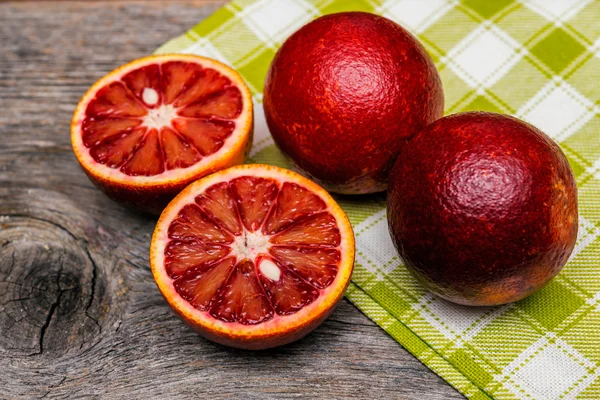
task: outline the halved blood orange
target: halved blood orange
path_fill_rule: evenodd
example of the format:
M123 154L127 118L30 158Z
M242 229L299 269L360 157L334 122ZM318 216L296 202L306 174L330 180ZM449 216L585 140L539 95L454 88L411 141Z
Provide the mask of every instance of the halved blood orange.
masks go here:
M268 165L242 165L223 170L194 182L177 196L164 210L158 222L152 239L150 261L155 281L164 297L175 312L203 336L221 344L248 349L262 349L289 343L309 333L329 315L342 297L351 277L354 259L354 238L352 228L346 215L329 194L315 183L294 172Z
M252 143L253 109L250 91L238 73L217 61L193 55L160 55L135 60L106 75L91 87L81 100L74 113L71 128L71 138L75 155L90 179L113 199L143 211L159 213L172 198L192 181L220 169L243 163Z

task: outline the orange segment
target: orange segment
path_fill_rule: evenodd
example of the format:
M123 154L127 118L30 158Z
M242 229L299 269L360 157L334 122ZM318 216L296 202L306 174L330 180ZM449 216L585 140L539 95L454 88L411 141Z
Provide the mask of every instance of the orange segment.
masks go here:
M216 298L214 298L211 304L210 315L223 321L232 322L236 322L247 325L260 323L273 318L273 310L260 285L254 272L254 265L251 260L246 260L237 265L228 281L220 290Z
M320 323L341 298L350 278L354 257L354 239L349 220L328 193L314 183L296 173L272 166L256 165L243 165L224 170L203 178L192 184L173 200L162 214L154 233L151 248L151 266L156 282L164 297L183 319L205 336L221 343L244 348L266 348L292 341L306 334Z
M337 273L337 266L341 258L339 249L306 247L296 246L272 246L269 251L275 260L296 272L300 277L320 289L327 287L333 280Z
M207 310L211 301L216 294L218 289L223 286L226 280L229 276L235 263L235 258L229 257L213 265L207 267L188 270L183 276L174 281L174 286L177 291L182 297L196 308L203 311Z
M169 238L181 240L201 240L210 243L218 243L220 244L233 242L233 237L229 234L220 229L220 227L210 220L198 206L191 204L181 209L177 219L175 219L169 228Z
M211 69L204 70L198 70L193 79L188 83L174 103L175 107L182 107L198 101L208 96L217 92L222 92L226 87L230 86L231 81L216 71Z
M320 213L298 221L287 229L277 234L270 239L270 242L274 244L295 245L313 245L336 246L340 244L340 233L335 220L331 214L327 213Z
M263 223L277 195L278 189L275 181L258 177L247 176L238 178L231 182L231 187L232 191L236 197L240 215L245 228L252 232L256 231Z
M203 195L197 197L196 202L211 218L231 233L237 236L242 235L242 228L237 210L237 206L227 183L219 183L208 188Z
M230 253L230 248L222 245L212 244L208 244L198 241L186 242L175 240L170 242L164 253L165 257L165 267L170 277L175 279L182 275L186 271L195 267L201 267L218 260L222 259Z
M161 143L165 159L167 169L186 168L196 163L201 157L199 153L188 142L183 139L172 129L164 126L161 130Z
M121 118L117 119L104 119L100 120L88 119L85 120L82 127L84 144L89 147L97 146L106 140L112 138L118 134L129 133L136 127L138 127L143 122L139 119L129 118Z
M161 76L160 66L157 64L153 64L134 70L123 77L122 80L139 101L146 106L152 108L156 107L162 103ZM148 93L156 93L157 97L148 96Z
M102 143L94 147L90 152L91 157L96 161L112 168L118 168L122 166L125 161L129 159L134 150L139 144L148 130L145 128L138 128L127 134Z
M201 73L202 67L193 63L178 61L170 61L172 62L167 62L162 65L162 85L164 100L166 104L172 104L182 92L186 91L196 81L196 77Z
M260 261L258 270L261 283L267 294L275 310L278 315L287 315L292 314L300 310L318 298L319 294L318 289L303 280L280 265L275 264L274 261L265 258ZM262 273L262 269L273 268L273 264L280 271L277 280L273 280Z
M307 190L296 184L284 182L278 196L277 201L270 216L265 225L265 233L270 234L276 233L293 222L312 213L324 210L327 206L319 197L311 193Z
M104 87L97 92L94 97L87 106L86 113L88 117L102 117L106 116L115 117L141 117L147 115L147 110L121 82L114 82Z
M220 149L223 145L225 140L231 135L235 128L235 124L229 121L195 119L179 118L173 119L173 126L182 136L186 138L187 142L193 144L196 149L204 156L211 155ZM203 134L198 134L199 131Z
M181 116L191 118L210 118L215 117L225 119L233 119L237 117L242 110L242 97L238 88L234 87L230 87L202 98L195 102L181 108L177 113Z
M243 163L251 144L253 125L253 108L251 93L238 73L217 61L197 56L179 54L148 57L134 61L110 73L95 84L81 100L74 114L71 129L71 140L76 157L92 181L114 199L145 211L158 212L180 191L191 182L214 171Z
M152 129L147 132L139 145L134 151L133 155L123 166L121 170L128 175L133 176L150 176L162 173L164 170L164 162L160 146L158 133L156 129Z

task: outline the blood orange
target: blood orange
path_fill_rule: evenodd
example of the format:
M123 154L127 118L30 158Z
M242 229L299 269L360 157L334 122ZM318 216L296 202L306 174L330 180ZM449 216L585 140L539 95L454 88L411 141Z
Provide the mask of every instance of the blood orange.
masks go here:
M442 116L444 99L440 78L433 62L419 41L407 31L389 19L365 12L342 12L321 17L302 27L285 41L275 56L266 77L263 103L266 121L275 142L297 167L332 192L351 194L373 193L386 190L389 171L408 139Z
M110 73L93 85L81 100L74 114L71 129L72 144L76 157L91 180L111 198L143 211L159 213L174 196L192 181L220 169L243 163L252 143L253 109L251 95L239 74L230 68L214 60L192 55L163 55L138 59Z
M152 239L150 260L154 278L162 294L176 313L202 335L221 344L248 349L262 349L289 343L309 333L329 315L342 297L352 272L354 257L354 238L352 228L344 212L324 189L296 173L276 167L263 165L244 165L223 170L195 182L179 194L164 210L158 222Z

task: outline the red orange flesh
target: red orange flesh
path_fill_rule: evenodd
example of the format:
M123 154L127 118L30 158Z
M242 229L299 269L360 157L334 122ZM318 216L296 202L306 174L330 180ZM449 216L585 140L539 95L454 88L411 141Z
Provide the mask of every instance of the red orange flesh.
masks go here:
M352 229L346 215L325 190L309 180L293 172L272 166L258 165L243 165L218 172L193 183L172 201L163 212L154 233L151 248L151 264L154 277L162 294L178 315L204 336L217 342L236 347L255 349L267 348L287 343L302 337L323 321L342 297L351 275L354 257L354 239Z
M243 162L252 142L252 104L250 93L239 74L223 64L203 57L187 55L163 55L143 58L132 62L110 73L95 84L83 97L75 112L71 128L72 144L78 160L91 180L112 198L141 210L157 213L180 191L192 181L220 169Z

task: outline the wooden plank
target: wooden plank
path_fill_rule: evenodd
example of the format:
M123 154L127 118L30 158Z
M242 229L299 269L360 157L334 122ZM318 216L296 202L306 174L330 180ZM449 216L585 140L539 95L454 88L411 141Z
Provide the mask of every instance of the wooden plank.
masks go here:
M27 2L0 3L0 135L0 398L184 398L200 396L246 398L411 398L450 399L463 397L425 367L346 301L315 333L297 343L273 350L258 353L231 349L212 344L192 332L172 314L155 287L148 265L148 244L156 219L126 211L95 189L78 166L70 148L69 127L72 112L81 95L96 79L123 63L146 54L212 13L224 1Z

